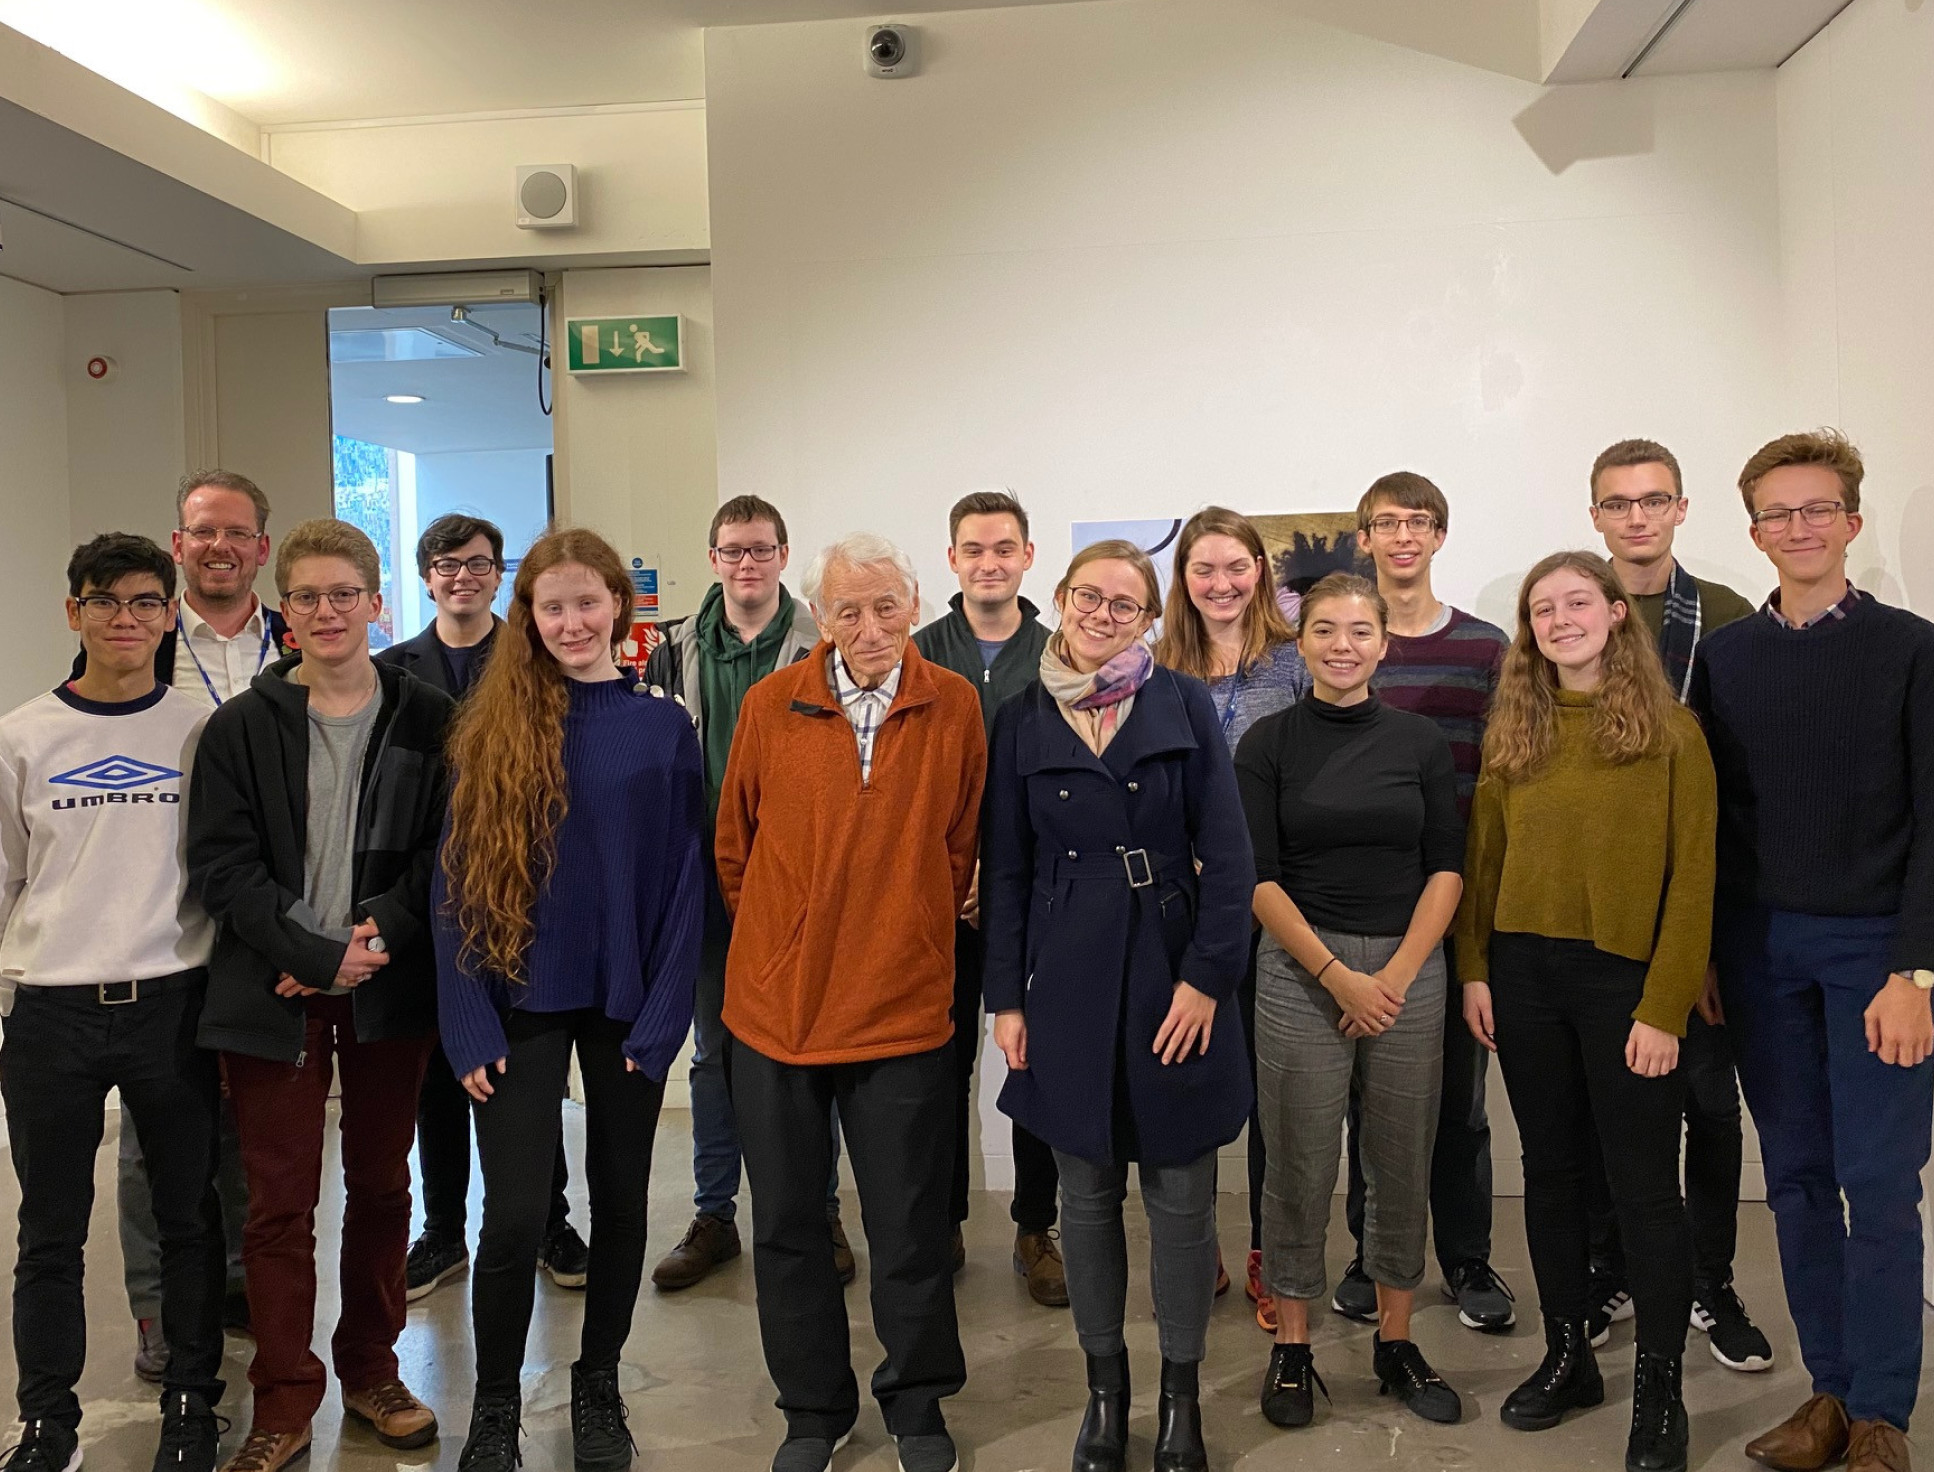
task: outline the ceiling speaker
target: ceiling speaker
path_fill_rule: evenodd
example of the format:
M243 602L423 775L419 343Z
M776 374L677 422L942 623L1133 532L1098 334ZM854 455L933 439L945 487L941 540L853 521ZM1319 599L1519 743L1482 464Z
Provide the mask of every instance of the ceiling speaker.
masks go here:
M516 223L519 228L530 229L568 228L577 224L577 186L575 165L567 164L554 165L522 165L516 167Z

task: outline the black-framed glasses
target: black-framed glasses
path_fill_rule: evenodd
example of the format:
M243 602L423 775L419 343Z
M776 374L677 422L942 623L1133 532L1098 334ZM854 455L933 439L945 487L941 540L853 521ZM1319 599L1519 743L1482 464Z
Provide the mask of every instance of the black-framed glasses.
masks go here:
M776 544L759 544L751 546L714 546L711 550L717 558L730 565L736 565L749 555L754 562L762 564L772 562L781 548Z
M354 610L370 592L362 587L341 586L322 592L311 589L292 590L284 595L284 601L291 611L305 616L314 613L325 598L332 610L345 615Z
M159 595L141 594L125 599L105 594L88 594L76 600L85 616L91 621L97 623L111 622L124 607L141 623L152 623L160 619L167 609L169 600Z
M1822 529L1832 524L1837 517L1847 511L1844 503L1836 500L1809 503L1797 508L1775 507L1753 513L1750 519L1755 526L1769 533L1780 534L1788 529L1794 516L1798 514L1809 528Z
M1627 519L1636 507L1648 517L1661 515L1678 503L1680 497L1664 493L1652 493L1637 498L1619 497L1609 497L1595 503L1595 509L1605 516L1618 520Z
M1426 536L1436 528L1436 518L1428 513L1403 517L1388 515L1377 516L1369 521L1368 526L1373 535L1384 537L1394 536L1400 528L1416 536Z
M263 533L256 528L231 527L185 526L177 529L185 536L200 546L207 547L224 540L238 545L257 540Z
M430 570L444 577L454 577L465 571L478 578L485 577L502 566L494 557L482 554L465 559L445 556L433 559L428 563Z
M1099 590L1089 585L1075 585L1068 590L1069 601L1079 613L1092 613L1106 606L1110 618L1117 624L1132 624L1145 613L1144 606L1129 598L1108 598Z

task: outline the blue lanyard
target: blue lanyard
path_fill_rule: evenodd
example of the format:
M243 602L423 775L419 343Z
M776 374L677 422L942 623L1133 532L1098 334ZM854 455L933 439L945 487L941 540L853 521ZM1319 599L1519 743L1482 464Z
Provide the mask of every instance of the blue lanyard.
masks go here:
M1220 711L1220 728L1226 746L1230 744L1229 738L1235 718L1238 701L1243 688L1247 682L1247 673L1239 665L1238 670L1229 677L1231 688L1227 705Z
M224 703L194 648L186 630L183 616L178 610L176 625L177 636L189 654L215 707L219 708ZM264 630L256 670L258 674L266 662L266 657L271 645L271 637L266 610L263 614Z

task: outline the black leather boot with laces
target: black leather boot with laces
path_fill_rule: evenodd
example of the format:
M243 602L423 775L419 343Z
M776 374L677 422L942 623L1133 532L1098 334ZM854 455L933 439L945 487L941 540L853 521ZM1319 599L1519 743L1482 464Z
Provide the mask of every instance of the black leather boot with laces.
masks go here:
M572 1366L571 1421L575 1472L620 1472L632 1464L635 1446L626 1426L627 1409L620 1393L617 1368L590 1370L575 1362Z
M1682 1397L1682 1361L1680 1357L1641 1352L1637 1354L1634 1382L1633 1418L1626 1456L1627 1472L1683 1472L1687 1465L1689 1425Z
M1500 1420L1515 1429L1529 1431L1545 1430L1557 1426L1567 1410L1600 1405L1604 1399L1604 1386L1589 1340L1585 1319L1568 1321L1545 1316L1547 1351L1536 1372L1508 1396L1500 1409Z

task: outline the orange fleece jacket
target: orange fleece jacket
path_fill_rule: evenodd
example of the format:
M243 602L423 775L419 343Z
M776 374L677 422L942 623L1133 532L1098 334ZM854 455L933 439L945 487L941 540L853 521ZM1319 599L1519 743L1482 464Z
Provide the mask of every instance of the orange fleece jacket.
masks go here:
M952 1037L954 926L974 876L987 754L979 694L967 680L923 658L909 641L896 695L876 734L871 781L862 788L856 735L828 682L829 643L822 641L807 657L753 684L742 705L723 781L714 845L723 901L735 919L726 972L723 1020L737 1040L787 1065L825 1065L910 1055L939 1047Z

